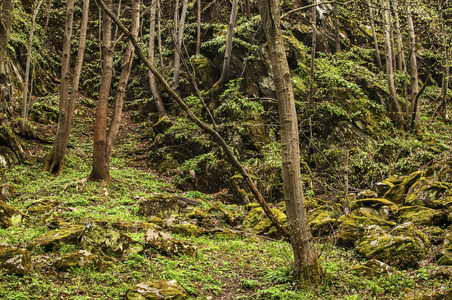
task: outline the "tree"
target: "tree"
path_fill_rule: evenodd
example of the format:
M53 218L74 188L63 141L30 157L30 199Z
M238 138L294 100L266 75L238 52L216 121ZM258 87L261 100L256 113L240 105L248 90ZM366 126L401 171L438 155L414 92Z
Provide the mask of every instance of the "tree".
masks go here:
M6 53L7 45L9 40L9 36L11 28L13 17L14 0L3 0L3 4L0 5L0 85L4 84L4 80L3 77L5 76L4 59Z
M393 5L393 10L395 21L395 27L397 42L397 49L396 60L397 70L401 72L403 71L403 45L401 32L400 27L399 15L398 8L398 0L391 0Z
M102 26L103 70L96 115L94 138L93 167L89 179L97 181L110 181L109 163L111 152L119 130L121 120L123 101L130 73L134 51L134 44L129 40L125 54L120 77L114 100L114 109L110 128L107 135L107 123L108 101L112 79L113 67L113 51L114 45L111 41L111 17L104 9L102 13L104 22ZM140 0L133 1L132 10L132 20L131 28L132 36L136 39L138 35L140 11ZM111 10L112 0L106 0L106 7Z
M89 6L90 0L84 0L83 4L77 57L74 69L74 74L72 80L70 96L69 95L69 79L70 75L69 67L71 38L72 34L72 25L74 0L67 0L67 6L65 30L63 41L62 64L62 77L60 89L60 97L59 110L58 125L54 143L52 149L46 157L43 168L53 174L60 174L63 169L63 164L70 135L74 114L76 101L78 96L79 85L85 52L87 27L89 16Z
M410 52L409 53L409 67L411 87L411 113L412 115L410 119L412 124L409 124L413 130L419 130L421 125L420 122L420 110L418 98L419 90L418 70L417 63L417 58L416 41L414 27L411 10L411 0L407 7L407 14L408 32Z
M320 265L309 228L301 182L298 125L290 73L286 56L280 24L280 2L276 0L259 0L258 5L264 30L268 43L269 55L275 86L281 129L282 158L283 186L288 224L288 230L294 255L294 276L304 286L319 283L323 275L323 271Z
M341 51L340 37L339 28L338 8L338 6L337 2L334 2L333 7L333 11L334 17L333 15L334 21L335 40L335 52L337 53Z
M183 38L183 34L185 26L185 21L187 10L188 4L188 0L184 0L183 4L182 9L180 20L178 20L178 7L176 4L175 13L175 17L174 21L175 25L175 37L174 42L175 46L174 67L173 83L172 88L178 92L179 86L180 71L181 53Z
M312 15L311 14L312 30L312 42L311 53L310 74L310 95L309 99L312 104L314 100L315 88L314 82L315 80L315 56L317 40L316 19L317 0L313 0Z
M375 26L374 16L372 7L371 0L367 0L367 4L369 12L371 28L372 29L372 33L374 44L375 51L376 55L377 65L380 70L383 70L383 66L381 60L380 51L379 53L378 41Z

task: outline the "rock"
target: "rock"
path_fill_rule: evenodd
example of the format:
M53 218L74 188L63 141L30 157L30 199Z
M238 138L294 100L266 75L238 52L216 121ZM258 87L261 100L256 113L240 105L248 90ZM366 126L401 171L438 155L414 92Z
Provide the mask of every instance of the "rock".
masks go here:
M447 184L435 181L431 179L423 177L414 184L408 191L406 199L405 204L411 206L418 205L436 209L437 208L441 208L443 204L442 197L445 194L449 187Z
M143 215L149 217L154 216L158 217L162 219L168 219L171 215L180 213L180 206L177 200L170 195L160 194L154 194L144 199L142 199L139 204L138 214Z
M447 220L447 216L440 210L437 210L417 205L415 206L406 206L399 208L396 214L401 222L411 222L418 226L444 226Z
M401 184L396 184L389 189L384 195L383 197L398 205L403 205L405 198L405 194L407 189L405 184L403 183L399 183Z
M375 259L372 259L360 265L355 266L350 269L353 272L361 276L368 277L366 278L378 277L382 275L392 275L396 272L393 268L386 264L380 261Z
M181 224L177 224L173 226L172 231L172 232L180 235L185 237L190 236L194 236L198 237L202 235L203 235L204 231L202 228L196 225L188 223L185 223Z
M16 195L16 190L14 186L9 183L6 183L0 186L0 201L4 201L7 202L12 200Z
M364 199L356 200L350 202L350 209L353 210L363 207L370 207L375 209L379 209L384 206L391 207L389 208L396 209L398 206L396 204L386 199L382 198L366 198Z
M54 204L52 200L42 199L41 199L33 201L27 208L26 211L28 214L43 215L48 212L52 210Z
M19 210L9 205L2 201L0 201L0 227L3 228L7 228L13 226L18 226L21 224L22 220L22 215Z
M60 258L55 261L55 266L57 270L62 271L66 271L72 268L81 267L87 267L96 269L104 271L107 265L103 261L100 257L88 251L84 250L80 250L74 253L70 253Z
M47 232L41 236L30 241L28 248L43 247L47 250L57 249L63 244L78 244L80 237L84 231L85 226L81 225L76 225L71 227L60 229L55 230L51 230Z
M409 290L411 291L407 291L402 299L405 300L447 300L452 299L452 291L448 290L444 292L440 293L436 292L429 293L423 292L416 290Z
M375 184L373 188L377 194L379 199L380 198L383 197L394 185L394 181L395 183L398 179L398 175L394 175L382 181Z
M425 259L429 253L430 245L426 235L417 229L413 224L408 222L397 226L389 232L376 225L368 226L362 238L356 242L356 250L359 254L368 259L376 259L388 264L388 265L404 269L409 268L415 268L421 260Z
M442 256L438 259L438 265L452 265L452 234L451 232L447 232L444 238L444 239L441 252Z
M327 234L331 232L337 228L338 224L337 217L336 219L337 212L331 211L331 209L325 208L323 209L321 208L314 211L308 218L310 228L313 235L316 236Z
M79 248L90 252L97 255L101 254L116 257L138 253L142 252L145 249L143 245L129 236L120 232L105 224L92 222L85 229L80 242Z
M430 241L432 245L439 245L443 243L446 232L442 229L440 227L434 226L428 226L421 229L426 234Z
M0 125L0 165L3 165L4 167L8 167L21 161L22 157L23 151L14 133L9 126L5 125Z
M4 243L0 243L0 269L4 269L7 274L14 274L22 276L27 275L33 270L33 267L31 259L31 255L29 251L25 249L13 247L8 245Z
M396 223L389 221L383 220L376 210L369 208L364 208L364 207L354 211L347 217L342 217L337 220L342 223L339 227L338 237L337 244L343 246L348 247L352 247L356 241L360 239L363 235L366 228L372 225L377 225L384 229L388 230L392 227L396 225Z
M450 266L442 266L436 268L433 274L434 277L437 278L448 280L452 279L452 267Z
M378 193L374 191L370 190L366 190L358 193L356 197L357 200L369 198L378 198Z
M258 207L251 210L245 218L242 224L245 229L251 229L252 234L262 234L267 233L270 235L277 235L277 229L273 226L271 222L265 214L261 207ZM272 208L271 210L277 219L283 226L287 226L287 218L285 214L276 208Z
M178 239L169 234L151 229L147 230L144 240L147 246L151 247L168 255L180 255L195 256L197 249L195 246L188 243L184 241Z
M182 286L175 280L162 280L160 281L153 281L140 283L134 286L130 287L126 293L125 299L130 300L144 300L148 299L163 300L170 300L168 299L181 300L187 298L186 292Z

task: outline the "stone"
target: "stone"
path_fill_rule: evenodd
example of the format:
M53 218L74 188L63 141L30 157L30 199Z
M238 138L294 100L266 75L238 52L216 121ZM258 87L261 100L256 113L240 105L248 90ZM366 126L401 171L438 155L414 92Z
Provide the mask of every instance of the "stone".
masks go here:
M396 209L398 206L396 204L386 199L382 198L364 198L366 199L361 199L353 201L350 202L350 209L353 210L363 207L370 207L375 209L379 209L384 206L391 207L389 208Z
M324 209L318 209L313 212L308 218L310 228L313 235L316 236L327 234L335 230L338 226L338 222L335 216L337 213L326 208Z
M54 204L52 200L44 199L39 199L34 201L27 207L26 212L29 214L39 215L43 215L52 210Z
M125 298L128 300L144 300L148 299L159 300L170 300L168 299L181 300L187 298L186 290L175 280L162 280L160 281L155 281L143 282L129 288L126 294Z
M356 251L361 255L367 259L377 259L391 266L397 267L402 269L413 268L417 267L419 262L428 256L430 249L430 244L426 235L416 228L412 223L408 222L397 226L388 232L377 225L372 225L367 227L365 232L361 239L355 243Z
M170 217L174 214L178 214L180 211L180 206L177 200L170 195L160 194L154 194L142 200L139 203L138 214L150 217L154 216L158 217L162 219L166 219Z
M447 184L435 181L429 178L423 177L416 182L408 191L407 196L405 201L405 205L410 206L418 205L436 209L437 208L441 208L443 204L442 197L445 194L449 187Z
M22 220L22 216L21 212L17 209L9 205L2 201L0 201L0 227L3 228L7 228L13 226L18 226L21 224Z
M51 230L45 233L41 236L30 241L28 248L42 247L46 250L50 250L57 249L63 244L78 244L80 237L84 231L85 226L81 225L76 225L70 227L61 229Z
M406 189L406 185L403 183L399 183L401 184L396 184L389 189L384 195L383 197L389 200L394 203L398 204L399 205L403 205L405 198Z
M375 184L373 188L377 194L379 199L380 198L383 197L394 185L394 181L395 183L398 179L398 175L394 175L382 181Z
M382 276L383 275L392 275L396 272L393 268L381 261L374 259L372 259L367 261L360 265L355 266L350 269L353 273L369 278Z
M204 230L200 227L196 225L189 223L185 223L181 224L177 224L173 226L172 231L172 232L180 235L185 237L192 236L198 237L204 234Z
M378 193L374 191L370 190L366 190L358 193L356 197L357 200L369 198L378 198Z
M33 267L31 259L31 253L26 249L13 247L4 243L0 243L0 269L4 269L7 274L13 274L22 276L27 275L33 271Z
M108 225L102 224L102 222L96 222L95 221L87 225L83 233L79 246L80 249L86 250L94 254L101 255L105 255L115 257L121 257L127 255L139 253L143 252L144 246L139 242L135 240L128 235L120 232Z
M418 226L443 226L447 221L447 217L441 210L437 210L422 206L416 205L414 206L404 206L397 210L396 214L401 222L411 222Z
M15 187L9 183L6 183L0 186L0 201L4 201L6 202L10 201L15 197L17 192L16 191Z
M265 214L261 206L256 208L252 209L244 219L242 225L246 229L250 229L252 234L262 234L266 233L270 235L277 235L277 229L273 226L271 222ZM271 210L277 219L283 226L287 226L287 218L285 214L281 211L273 207Z
M187 242L178 239L167 233L162 232L151 229L148 229L145 235L145 243L146 245L155 249L168 255L180 255L195 256L197 249L194 245L192 245Z
M67 254L60 258L56 260L54 264L57 270L62 271L66 271L72 268L76 268L87 267L96 269L102 271L104 271L107 265L99 256L91 253L91 252L84 250L79 250L79 251L72 253Z

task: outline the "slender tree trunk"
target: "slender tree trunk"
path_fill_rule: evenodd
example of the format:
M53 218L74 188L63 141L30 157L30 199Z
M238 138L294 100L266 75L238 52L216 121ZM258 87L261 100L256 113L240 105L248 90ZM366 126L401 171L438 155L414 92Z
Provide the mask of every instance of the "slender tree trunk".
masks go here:
M334 18L335 36L335 47L336 53L339 53L341 50L340 38L339 29L339 25L338 10L338 6L337 2L334 2L333 6L334 14Z
M188 0L184 0L181 14L178 27L177 34L175 42L175 53L174 70L173 83L172 88L177 91L178 91L179 87L180 69L181 53L183 38L183 34L185 27L185 21L188 4Z
M28 116L28 104L30 73L31 61L31 57L32 45L34 34L35 21L41 5L43 0L40 0L33 8L31 26L29 34L27 54L26 67L24 82L23 97L22 120L22 130L25 130L26 126L26 120Z
M201 0L197 0L197 31L196 50L196 55L198 55L200 54L201 40Z
M388 16L390 39L391 50L392 58L392 67L393 71L396 70L397 70L396 57L394 41L394 27L392 14L391 9L392 5L390 0L388 0Z
M378 45L378 41L376 32L375 25L373 10L371 5L371 0L367 0L367 4L369 12L370 17L370 21L372 32L374 42L374 46L376 55L377 65L380 70L383 71L383 67L382 63L379 49Z
M155 48L155 27L157 0L151 0L150 20L150 24L149 45L149 59L153 65L154 64ZM159 114L159 118L166 116L166 112L164 106L157 88L155 78L152 72L149 71L149 81L150 87L155 103L157 109Z
M268 43L269 55L275 86L281 129L282 159L283 186L289 233L294 255L294 276L303 286L320 283L323 275L323 271L320 265L309 228L301 181L298 125L289 67L287 61L280 24L280 2L276 0L259 0L258 4L264 30Z
M107 122L108 100L110 94L110 90L112 78L113 66L113 50L114 46L111 40L112 36L111 27L111 17L104 11L102 11L102 17L103 21L102 28L102 54L103 52L102 75L99 92L99 96L96 113L96 118L94 130L94 141L93 164L93 168L90 177L91 180L100 181L110 181L109 166L109 162L106 157L107 145L106 130ZM107 6L111 11L112 4L112 0L105 0Z
M158 14L157 21L158 39L158 45L159 59L160 67L162 75L164 75L164 68L163 57L162 44L161 29L161 25L160 21L162 17L161 14L160 0L156 0L157 2L157 6Z
M103 0L98 0L104 10L115 22L120 28L129 38L135 46L135 50L138 56L154 74L155 76L174 100L183 110L193 122L207 134L221 147L225 154L227 159L230 163L242 176L258 202L272 223L282 235L287 236L287 233L285 229L276 218L268 206L263 197L257 189L247 172L234 155L222 137L214 129L207 125L197 118L175 90L174 91L171 87L159 72L155 68L146 57L138 44L137 40L125 27L106 5Z
M392 51L390 33L390 16L389 11L390 9L389 0L383 0L382 3L383 14L384 38L385 43L386 65L387 80L388 84L389 92L389 98L390 114L391 118L396 124L399 129L402 130L404 129L404 120L402 112L397 96L394 82L393 63Z
M403 44L401 32L400 27L399 15L398 8L398 0L392 0L395 19L396 32L397 42L397 53L396 58L397 66L397 70L401 72L403 71Z
M14 0L3 0L3 4L0 11L0 47L0 85L4 84L5 75L4 60L9 39L9 36L11 28L13 17Z
M107 147L105 155L108 162L110 160L111 152L119 130L121 119L124 98L127 85L131 70L134 52L134 47L133 42L129 40L127 48L124 56L124 60L120 77L114 100L114 109L110 129L108 133L107 142ZM134 0L132 6L132 10L131 33L137 40L138 35L140 20L140 0Z
M447 95L448 87L450 79L450 69L449 65L445 65L444 68L444 73L442 83L441 96L442 94L442 104L443 102L442 109L442 115L445 120L448 120L449 118L448 112L447 109L447 100L448 96Z
M59 112L60 111L56 136L54 144L52 149L46 157L43 169L56 175L60 174L63 169L64 160L70 135L74 114L76 101L78 96L78 92L86 44L86 36L88 20L89 6L90 0L84 0L83 5L78 49L74 72L71 87L71 92L69 97L69 101L60 101L64 99L60 97ZM64 44L69 43L69 45L64 45L63 56L65 55L64 52L70 50L70 46L71 38L67 39L66 34L69 34L69 27L71 27L70 35L72 32L72 25L66 24L65 27L66 28L65 32ZM73 8L69 11L69 7L67 7L67 23L68 23L70 15L69 14L73 12ZM74 0L71 0L66 3L73 7L73 4ZM69 78L69 69L67 72ZM66 55L70 55L69 51Z
M312 43L311 54L310 75L310 94L309 99L312 104L314 102L315 86L315 56L317 39L316 20L316 8L317 0L313 0L312 15L311 19L312 21Z
M419 101L416 101L419 90L418 70L417 63L417 55L415 34L414 30L414 26L411 13L411 1L407 6L407 13L408 33L410 50L409 55L409 66L411 89L411 114L412 112L411 121L411 128L414 130L419 130L421 125L420 122L420 114Z

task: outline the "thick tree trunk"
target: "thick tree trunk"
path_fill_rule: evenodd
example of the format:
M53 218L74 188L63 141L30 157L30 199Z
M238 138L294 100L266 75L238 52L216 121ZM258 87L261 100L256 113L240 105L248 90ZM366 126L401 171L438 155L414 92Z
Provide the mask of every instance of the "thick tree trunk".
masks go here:
M110 159L112 148L118 134L121 120L123 101L132 65L133 58L134 52L134 47L133 43L129 40L127 48L124 56L124 60L120 77L114 100L114 109L110 128L107 139L107 147L105 155L108 162ZM131 29L131 33L136 39L138 36L139 27L140 11L140 0L134 0L132 6L132 14Z
M416 101L417 96L419 92L418 68L417 65L417 57L416 42L414 28L411 11L411 1L407 6L407 13L408 33L410 50L409 59L409 66L411 89L411 128L414 130L419 130L421 126L420 121L420 111L419 102L421 101Z
M404 120L400 104L399 104L396 92L394 81L393 62L391 42L390 33L390 16L389 12L390 8L389 0L383 0L382 3L383 14L384 38L385 45L386 63L386 67L387 79L389 91L389 96L390 116L400 130L404 130Z
M383 71L383 67L381 59L380 50L379 52L378 41L375 26L374 16L372 7L371 0L367 0L367 4L369 12L370 17L370 21L372 32L372 34L374 42L374 46L376 55L377 65L380 70Z
M138 44L137 40L125 27L106 5L103 0L98 0L104 10L115 22L134 44L136 52L138 56L154 74L159 81L174 100L183 110L193 122L207 134L221 147L230 163L242 176L258 202L272 223L282 235L287 236L287 233L285 229L276 218L268 206L263 197L257 189L247 172L234 155L222 137L212 128L204 123L196 117L175 90L174 91L171 87L159 72L155 68L146 57Z
M99 96L96 113L96 118L94 130L94 141L93 164L93 168L90 177L91 180L100 181L110 181L109 164L106 155L107 147L106 130L107 122L108 100L110 94L110 90L112 78L113 66L113 48L114 46L111 40L111 17L103 10L102 15L103 22L102 27L102 52L103 56L101 84L99 90ZM111 11L112 4L112 0L105 0L107 6Z
M157 0L152 0L151 4L150 15L150 22L149 45L149 59L153 65L154 64L155 48L155 27ZM166 112L164 106L157 88L155 78L152 72L149 72L149 81L151 92L153 96L156 107L159 114L159 118L166 116Z
M178 26L176 26L177 30L176 29L175 51L174 68L173 83L172 88L177 91L178 91L179 87L180 71L181 64L181 55L182 51L181 51L183 39L183 35L185 27L185 21L188 4L188 0L184 0L181 14Z
M321 282L323 271L320 265L309 228L301 182L300 163L299 137L296 110L290 75L280 24L280 2L276 0L259 0L258 4L264 30L268 42L269 56L274 80L281 127L282 160L284 197L285 199L289 233L294 255L294 275L303 287Z
M14 0L3 0L3 3L1 7L0 14L0 21L1 19L0 26L0 85L4 84L5 75L4 60L9 39L9 36L11 28L13 17Z

